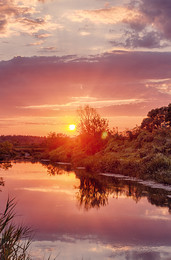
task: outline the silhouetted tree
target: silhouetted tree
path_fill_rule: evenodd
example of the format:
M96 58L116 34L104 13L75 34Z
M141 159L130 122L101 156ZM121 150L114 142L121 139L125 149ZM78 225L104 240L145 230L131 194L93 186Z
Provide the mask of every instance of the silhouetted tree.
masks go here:
M166 116L166 120L169 124L171 127L171 102L168 106L168 112Z
M169 104L168 107L164 107L153 109L147 113L147 118L143 119L142 123L141 124L141 128L144 129L151 131L154 129L157 129L163 127L167 127L171 126L171 104Z
M97 113L96 109L93 108L88 105L84 106L86 107L81 107L78 109L78 113L80 120L78 127L80 135L81 134L85 134L94 135L100 132L101 133L105 131L108 131L108 122L106 119L99 117L101 116Z
M87 105L85 107L81 107L78 109L79 123L77 128L78 128L79 133L82 147L86 150L87 154L93 154L99 151L103 146L106 143L105 140L108 135L109 131L108 123L107 119L101 118L100 116L95 109Z

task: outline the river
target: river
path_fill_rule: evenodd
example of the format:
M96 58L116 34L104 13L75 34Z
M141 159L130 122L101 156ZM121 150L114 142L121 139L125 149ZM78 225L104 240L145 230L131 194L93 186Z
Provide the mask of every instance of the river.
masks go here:
M0 188L2 192L0 194L0 208L1 213L8 197L13 198L17 201L16 210L16 222L31 227L34 232L34 238L29 250L32 259L37 260L47 259L51 254L51 259L55 258L61 260L107 260L111 259L122 260L138 260L136 259L148 260L171 259L171 191L169 186L156 188L119 177L103 176L104 175L95 176L85 173L82 169L74 171L70 170L70 166L60 166L44 165L40 163L23 162L13 163L6 165L1 164L0 175L4 184Z

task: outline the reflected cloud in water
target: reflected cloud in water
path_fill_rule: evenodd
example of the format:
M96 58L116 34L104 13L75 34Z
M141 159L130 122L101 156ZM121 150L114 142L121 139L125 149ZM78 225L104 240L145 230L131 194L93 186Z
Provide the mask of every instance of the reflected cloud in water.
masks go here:
M171 253L169 247L171 243L171 215L169 214L170 204L169 192L161 189L154 189L141 184L116 178L100 176L94 176L86 173L82 170L72 171L71 167L67 165L46 165L26 163L16 163L8 171L2 170L1 175L5 181L5 187L2 187L1 199L4 199L10 194L18 199L17 208L21 215L23 222L30 226L36 231L35 240L32 246L32 250L33 254L41 255L45 252L52 253L52 256L60 254L57 259L71 259L70 255L79 259L118 259L151 259L167 259L167 255ZM43 259L40 257L35 255L35 259Z
M135 260L139 259L146 260L151 260L153 259L158 260L162 259L163 260L168 260L171 254L171 250L170 247L163 247L165 246L158 247L152 246L154 247L147 247L137 248L133 246L117 246L105 245L99 242L95 244L92 240L86 239L81 241L76 239L73 241L57 241L51 242L47 241L39 242L34 242L33 247L35 252L34 256L37 260L41 260L44 253L49 254L53 257L57 257L57 259L62 259L71 260L71 252L77 256L75 259L95 259L102 260L106 259L125 260Z

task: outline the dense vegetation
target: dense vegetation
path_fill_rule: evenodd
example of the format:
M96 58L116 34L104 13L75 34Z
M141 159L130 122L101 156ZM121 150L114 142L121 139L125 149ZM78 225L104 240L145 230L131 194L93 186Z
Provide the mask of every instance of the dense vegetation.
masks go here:
M11 158L19 159L20 158L42 160L48 160L52 162L65 162L72 163L73 167L82 166L86 167L86 170L94 173L99 172L103 172L118 173L144 179L151 179L164 183L171 184L171 103L168 106L150 110L146 117L142 122L140 126L123 133L118 133L115 129L109 130L107 119L102 119L95 109L88 106L82 107L78 111L78 115L80 119L78 127L78 135L75 137L69 137L62 134L50 133L46 138L26 137L0 137L0 159L3 160ZM17 142L13 140L18 140Z

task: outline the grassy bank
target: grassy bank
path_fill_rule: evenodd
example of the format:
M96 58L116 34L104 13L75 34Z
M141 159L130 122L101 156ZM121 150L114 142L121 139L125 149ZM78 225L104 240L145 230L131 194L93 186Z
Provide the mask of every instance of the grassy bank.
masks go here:
M163 107L151 110L143 121L139 127L120 133L114 130L109 130L106 119L101 119L98 113L93 109L88 106L79 110L80 115L79 134L72 138L62 134L51 133L46 137L14 137L7 138L3 137L3 142L0 143L0 160L20 159L35 160L43 160L53 162L67 162L72 163L73 167L84 166L88 172L96 173L103 172L117 173L143 179L148 179L167 184L171 184L171 103L167 107Z
M127 136L123 136L111 135L102 149L98 152L88 156L86 149L80 146L79 140L73 140L67 145L61 146L51 151L47 151L40 155L45 159L48 159L52 162L56 162L60 161L67 162L71 162L75 167L84 166L88 172L98 173L101 172L106 172L122 174L144 179L150 179L162 183L171 184L171 133L170 129L158 129L150 133L148 130L140 130L137 136L131 139Z

